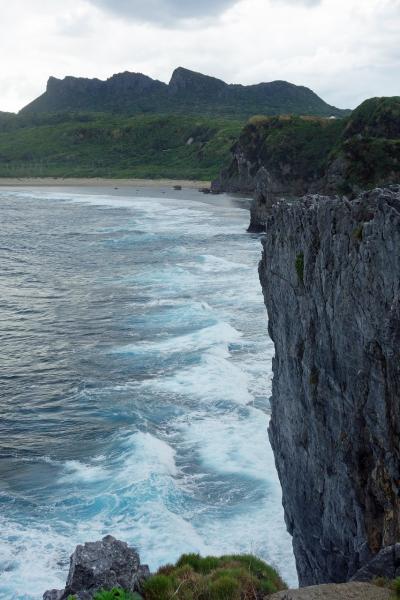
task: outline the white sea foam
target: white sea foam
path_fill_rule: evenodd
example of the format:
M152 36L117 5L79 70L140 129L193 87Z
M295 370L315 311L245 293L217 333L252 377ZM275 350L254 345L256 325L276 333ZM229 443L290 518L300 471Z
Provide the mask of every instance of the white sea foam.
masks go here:
M217 272L236 271L242 269L248 269L248 266L244 264L231 261L225 258L212 255L199 255L200 261L194 264L198 269L207 273L211 272Z
M21 524L0 516L1 539L0 548L0 599L9 600L41 599L45 589L62 588L65 584L65 573L67 566L69 540L61 533L56 533L50 525ZM63 569L59 564L60 560L66 563Z
M161 380L152 380L148 382L151 387L163 393L167 392L177 395L193 397L207 403L213 403L221 401L245 404L251 402L252 398L249 392L249 377L241 368L230 361L228 350L224 347L216 347L203 354L200 363L188 369L178 369L173 376L165 377Z
M204 328L185 335L174 337L169 337L160 341L151 342L143 341L136 344L130 344L114 351L114 352L133 354L155 353L163 355L170 355L174 353L197 352L207 349L217 344L226 346L231 343L241 340L242 334L229 324L222 322Z
M150 476L169 476L174 477L178 475L178 471L175 462L175 450L164 441L149 433L143 432L136 432L125 439L122 446L124 450L123 461L118 474L119 479L123 478L127 481L147 480Z
M268 420L264 413L252 407L247 407L245 418L240 412L234 411L208 416L207 412L188 422L182 419L180 428L187 442L193 445L206 468L219 473L239 474L243 476L270 482L279 487L271 447L266 443Z
M63 470L64 474L59 479L59 483L84 483L89 484L104 480L110 477L110 475L103 467L96 465L83 463L77 460L65 461Z

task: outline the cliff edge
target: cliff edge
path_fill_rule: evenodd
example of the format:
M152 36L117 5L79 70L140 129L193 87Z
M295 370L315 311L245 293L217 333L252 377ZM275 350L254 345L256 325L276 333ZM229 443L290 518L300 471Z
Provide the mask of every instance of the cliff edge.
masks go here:
M282 487L286 524L292 536L301 586L354 579L365 581L381 574L391 579L400 573L400 415L400 185L359 195L354 199L307 196L296 202L281 202L272 207L267 223L259 272L269 319L269 332L275 346L272 412L269 434Z
M366 189L398 183L400 174L400 97L384 97L367 99L347 118L342 119L284 115L272 117L257 116L250 119L231 150L232 158L231 163L212 184L213 191L254 193L249 232L263 231L272 205L281 198L300 197L305 194L316 193L332 195L339 194L355 195Z

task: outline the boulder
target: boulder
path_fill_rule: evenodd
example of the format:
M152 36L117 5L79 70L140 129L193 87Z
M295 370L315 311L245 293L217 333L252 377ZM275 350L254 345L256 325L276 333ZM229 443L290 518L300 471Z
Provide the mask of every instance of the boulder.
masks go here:
M67 600L70 595L76 596L78 600L91 600L96 592L102 589L107 590L118 587L130 592L140 591L143 583L151 574L147 565L141 565L139 554L124 542L120 541L109 535L103 538L102 541L85 543L84 545L78 545L70 559L70 567L65 590L51 590L44 593L43 600Z

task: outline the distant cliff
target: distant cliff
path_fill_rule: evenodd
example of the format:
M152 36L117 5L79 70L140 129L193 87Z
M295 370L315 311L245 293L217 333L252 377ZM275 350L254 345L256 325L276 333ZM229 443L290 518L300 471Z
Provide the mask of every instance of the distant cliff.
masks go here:
M392 578L400 573L400 412L400 185L359 195L354 200L308 196L294 202L277 202L268 218L259 272L269 318L269 333L275 345L273 368L272 416L269 433L282 486L286 522L292 537L301 585L346 581L352 578L366 580L382 575Z
M331 194L342 193L353 194L369 187L398 182L400 178L400 97L387 98L375 98L365 101L347 118L338 120L304 117L257 117L250 119L232 150L232 162L213 184L214 189L220 191L255 192L250 231L262 231L272 204L280 197L300 196L307 193L320 193Z
M221 80L179 67L174 72L168 85L142 74L126 72L114 75L106 80L67 77L61 80L53 77L49 79L45 93L24 108L21 113L50 113L64 111L115 112L131 114L152 113L172 114L183 113L243 118L259 113L271 115L285 113L328 116L342 116L350 112L329 105L308 88L281 81L246 86L234 84L229 85Z

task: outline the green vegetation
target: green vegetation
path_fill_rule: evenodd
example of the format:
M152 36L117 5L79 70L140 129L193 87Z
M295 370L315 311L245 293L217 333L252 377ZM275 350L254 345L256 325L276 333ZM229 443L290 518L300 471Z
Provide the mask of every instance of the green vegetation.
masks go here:
M392 582L391 589L392 589L394 593L394 597L397 599L400 599L400 577L398 577Z
M302 180L311 182L321 177L326 169L332 149L338 141L345 125L344 120L312 117L301 117L291 116L269 117L256 116L251 119L243 130L237 144L245 150L246 157L250 162L256 164L260 163L276 175L278 179L291 181Z
M0 115L0 177L100 177L123 178L159 178L211 180L230 159L230 149L241 129L243 122L227 119L185 116L140 115L128 117L99 113L70 113L54 115Z
M168 565L162 568L146 582L143 593L145 600L170 600L174 597L178 600L259 600L269 594L285 589L285 585L275 570L259 559L250 555L230 555L219 558L213 557L202 557L197 554L188 554L182 556L175 565Z
M297 254L295 262L295 267L299 282L304 283L304 255L301 251L301 253Z
M311 370L309 381L311 386L317 386L319 381L319 373L317 368L315 367L314 366Z
M131 593L125 591L120 588L115 588L110 591L101 591L95 594L94 600L143 600L142 596L136 593L131 594ZM77 600L75 596L69 596L68 600Z
M132 594L124 591L124 590L117 588L112 589L114 590L108 591L103 591L99 592L95 595L94 600L141 600L141 596L136 593Z
M344 121L345 127L342 134L332 152L331 159L340 159L346 166L343 180L342 191L346 192L400 181L400 97L371 98L364 102L352 113L351 117Z
M279 182L282 188L286 185L288 194L300 195L314 189L320 191L326 190L330 193L351 193L376 186L400 182L400 96L391 98L375 98L365 101L348 117L341 119L291 116L267 117L258 115L250 119L241 133L236 146L254 168L254 175L261 166L265 167L273 178ZM238 162L234 160L222 176L229 180L238 176Z
M271 116L255 115L245 124L243 120L235 118L187 114L137 114L132 116L112 113L69 112L48 114L23 112L19 115L0 113L0 177L60 177L159 178L213 180L226 166L225 175L228 179L237 176L238 165L236 160L231 161L231 147L239 148L256 172L263 165L277 181L287 185L288 193L295 195L304 194L314 183L317 187L326 179L329 192L349 193L370 187L400 181L400 97L387 98L374 98L366 101L344 120L309 116Z
M392 591L391 598L393 600L400 600L400 577L399 577L392 581L384 577L377 577L372 580L373 584L379 587L383 588L387 588Z
M198 554L184 554L175 565L168 565L161 567L157 573L149 578L144 584L142 595L136 594L130 594L119 589L98 592L93 600L245 600L262 600L267 596L287 587L274 569L261 560L251 555L228 555L220 557L207 556L203 558ZM68 600L77 600L71 595Z
M361 242L363 238L363 225L359 225L353 232L353 236L357 241Z
M130 115L139 114L174 114L215 116L244 119L258 113L273 115L284 113L330 116L330 115L343 116L350 113L327 104L310 89L283 81L276 81L247 86L239 85L229 85L219 79L179 67L174 72L168 85L139 73L118 73L105 81L72 77L67 77L61 80L53 77L49 79L45 93L40 96L24 108L22 112L26 114L66 111L106 112Z

